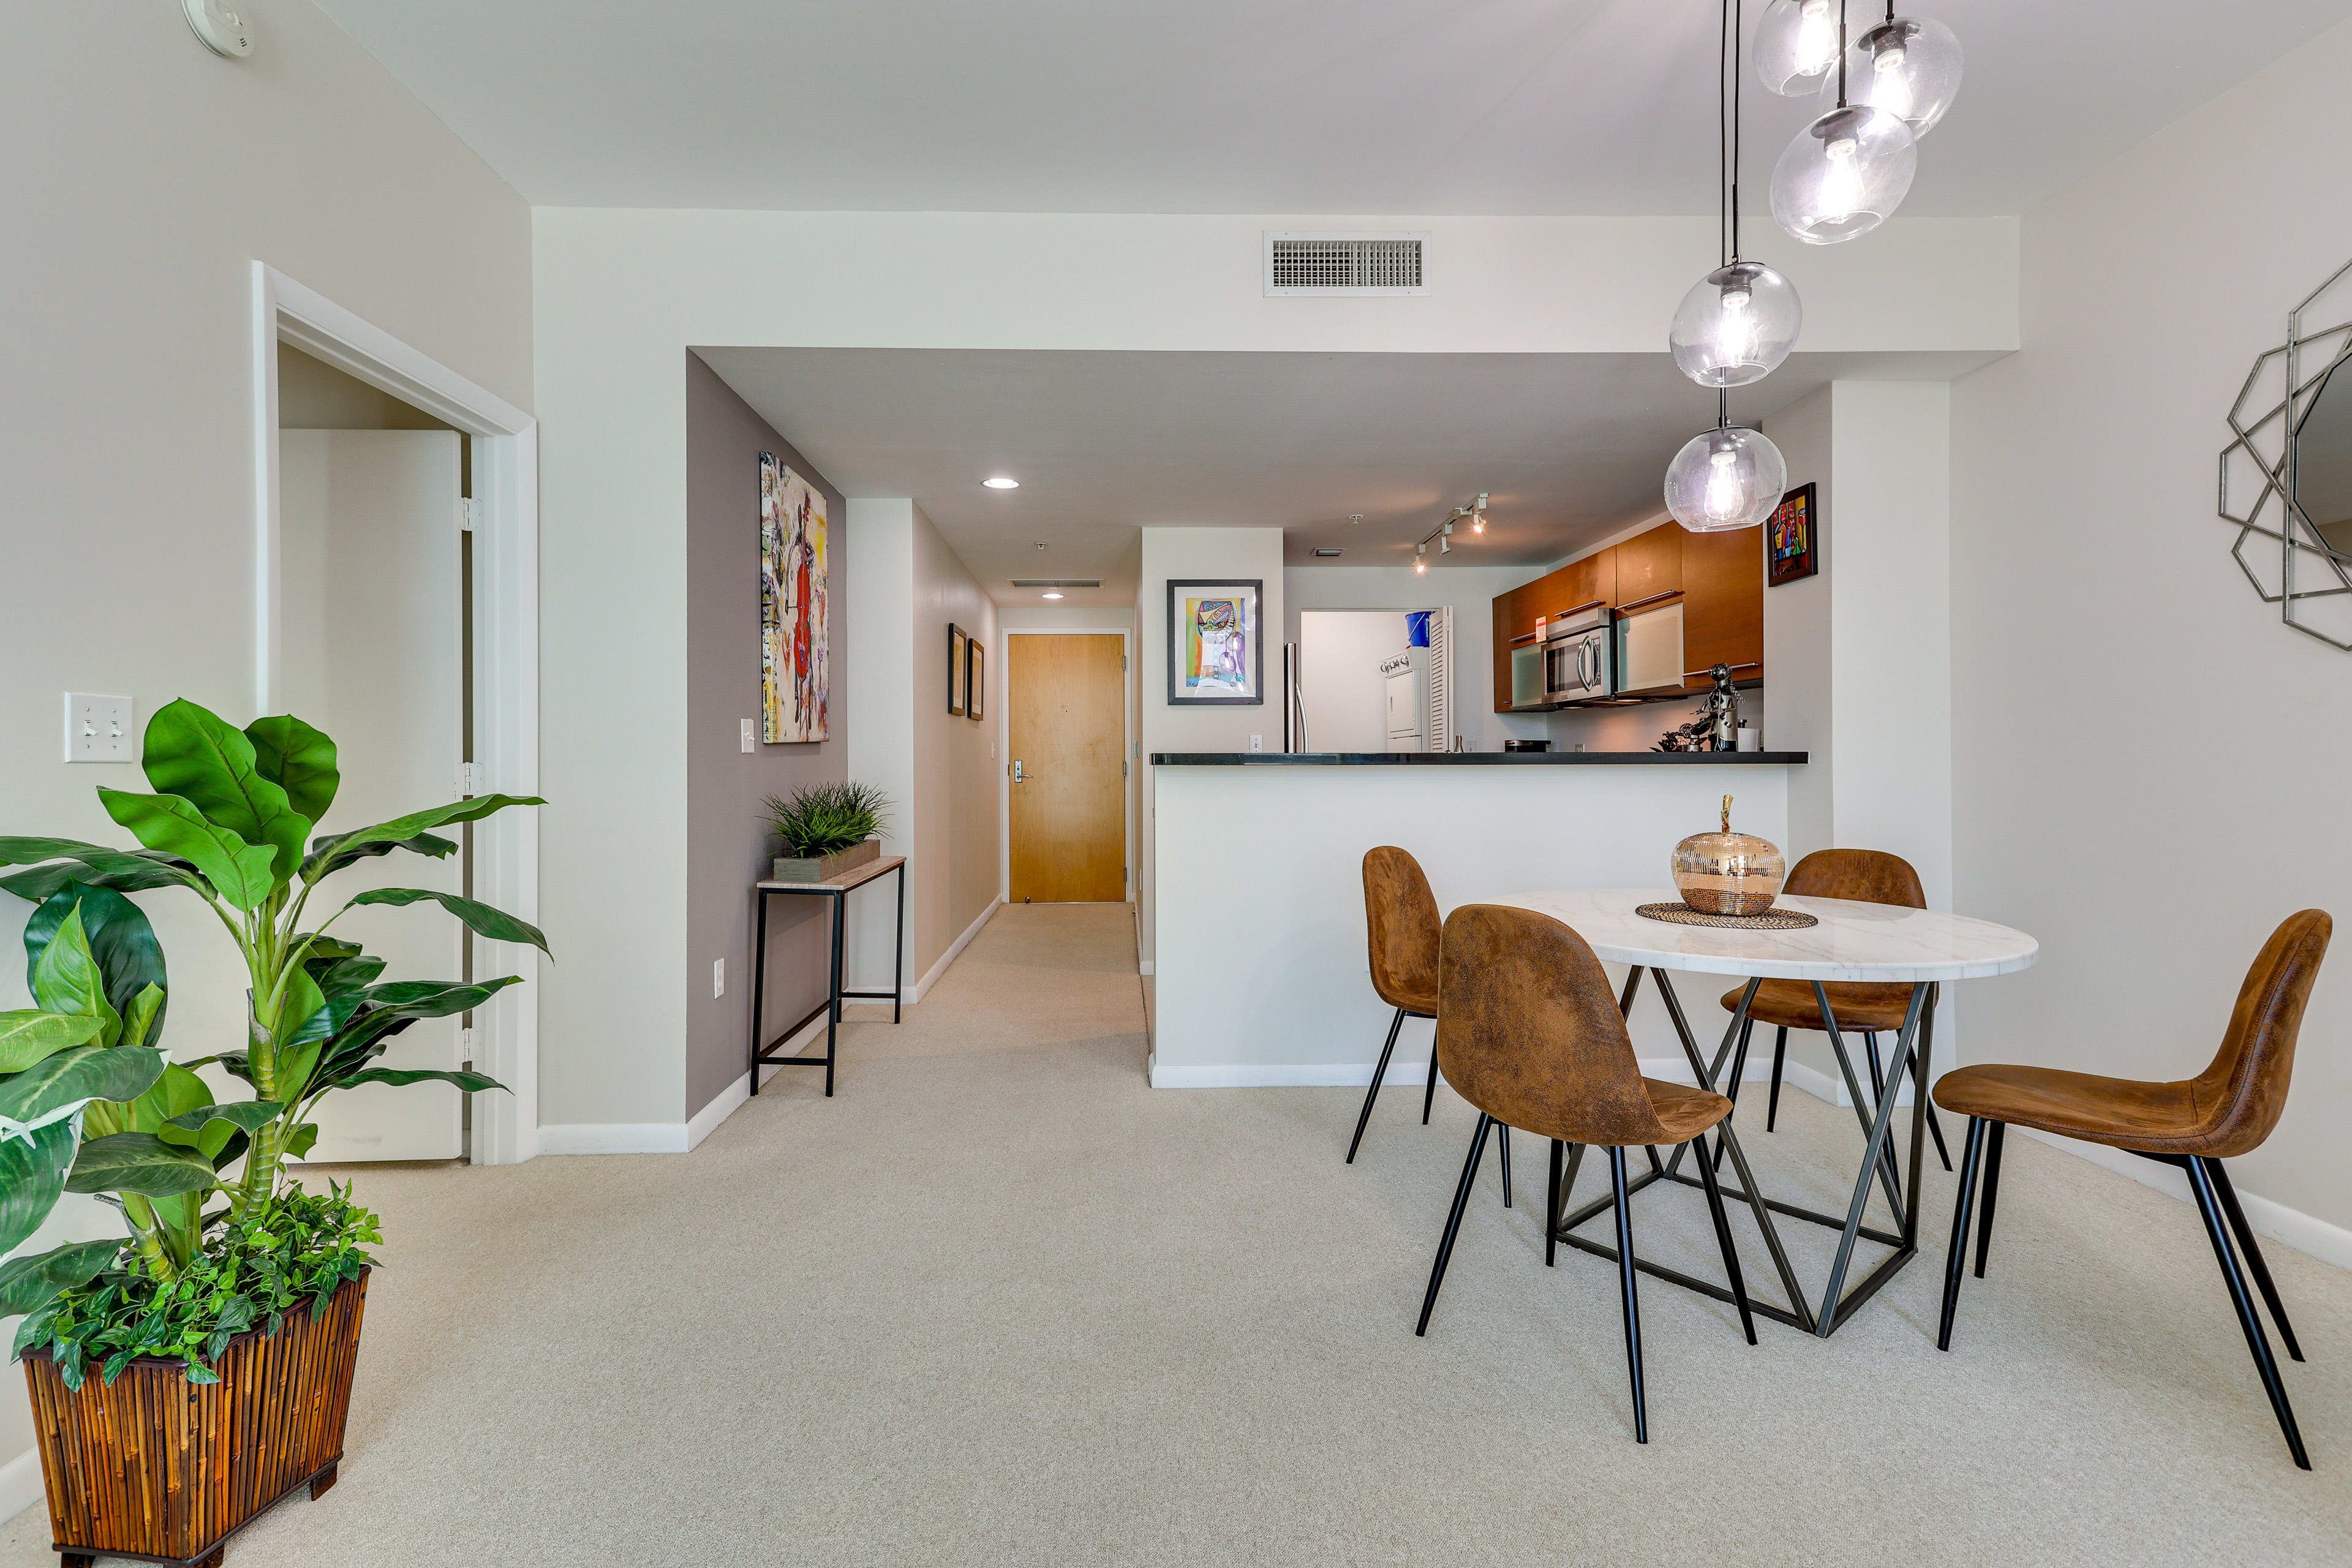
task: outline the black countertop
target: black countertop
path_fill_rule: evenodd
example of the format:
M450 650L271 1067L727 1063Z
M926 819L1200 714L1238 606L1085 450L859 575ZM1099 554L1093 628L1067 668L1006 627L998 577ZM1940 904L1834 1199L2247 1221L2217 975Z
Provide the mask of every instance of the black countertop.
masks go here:
M1256 765L1294 766L1370 766L1606 765L1640 764L1703 765L1803 764L1810 759L1807 752L1762 751L1744 752L1606 752L1307 753L1258 752L1156 752L1150 759L1154 765L1204 766Z

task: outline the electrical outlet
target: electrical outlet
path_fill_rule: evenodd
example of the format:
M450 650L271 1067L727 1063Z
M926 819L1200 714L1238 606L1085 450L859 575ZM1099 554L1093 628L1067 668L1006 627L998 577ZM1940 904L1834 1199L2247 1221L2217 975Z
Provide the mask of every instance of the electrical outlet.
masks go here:
M136 761L136 743L131 733L134 703L131 697L68 692L65 694L65 761L69 763L131 763Z
M1254 733L1249 736L1248 752L1255 754L1263 752L1263 734Z
M725 991L725 962L723 958L714 961L712 977L712 995L714 999L723 997Z
M750 719L740 720L740 751L747 754L755 752L755 742L754 721Z

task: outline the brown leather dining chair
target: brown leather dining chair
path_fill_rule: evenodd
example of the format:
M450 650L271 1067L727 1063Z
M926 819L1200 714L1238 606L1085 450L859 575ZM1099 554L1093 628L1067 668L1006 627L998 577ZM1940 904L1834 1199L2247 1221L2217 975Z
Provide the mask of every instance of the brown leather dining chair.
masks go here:
M1834 847L1804 856L1788 876L1782 890L1787 895L1837 899L1923 910L1927 907L1919 877L1907 861L1889 852ZM1769 978L1759 983L1738 1042L1727 1089L1736 1101L1745 1067L1750 1033L1759 1021L1777 1029L1770 1077L1766 1131L1776 1124L1790 1030L1822 1031L1824 1026L1811 982ZM1860 1032L1864 1039L1874 1100L1885 1093L1884 1073L1876 1034L1903 1028L1913 987L1907 984L1843 982L1824 984L1841 1036ZM1951 1170L1951 1162L1933 1101L1923 1095L1930 1131L1945 1170ZM1721 1002L1726 1010L1736 1013L1745 986L1727 991ZM1927 1007L1932 1013L1937 994L1932 989Z
M2332 934L2331 917L2308 909L2291 916L2272 933L2242 982L2226 1034L2213 1061L2194 1079L2170 1082L2130 1080L2031 1066L1978 1065L1957 1069L1937 1081L1934 1098L1947 1109L1970 1118L1951 1234L1937 1345L1948 1351L1965 1262L1972 1198L1982 1163L1983 1205L1974 1272L1983 1277L1992 1226L2004 1129L2011 1123L2112 1147L2183 1169L2267 1395L2297 1467L2311 1468L2281 1376L2230 1241L2234 1237L2292 1359L2304 1359L2267 1267L2221 1162L2255 1150L2273 1129L2284 1107L2302 1016Z
M1370 973L1376 993L1396 1010L1363 1103L1345 1163L1353 1163L1405 1018L1435 1018L1438 1009L1439 958L1442 931L1437 906L1423 871L1410 852L1393 846L1368 850L1362 863ZM1504 1127L1500 1137L1500 1161L1505 1205L1511 1206L1508 1126ZM1433 1047L1422 1121L1428 1123L1439 1068Z
M1692 1143L1731 1290L1748 1344L1756 1343L1752 1313L1713 1165L1696 1142L1732 1111L1731 1100L1712 1092L1643 1077L1607 977L1585 939L1562 922L1531 910L1475 904L1455 910L1444 925L1436 1051L1447 1081L1482 1111L1435 1258L1415 1334L1425 1334L1460 1227L1490 1126L1505 1122L1552 1139L1546 1262L1551 1264L1564 1197L1559 1176L1564 1149L1592 1145L1609 1151L1622 1313L1637 1442L1646 1442L1646 1413L1634 1254L1629 1210L1625 1148Z

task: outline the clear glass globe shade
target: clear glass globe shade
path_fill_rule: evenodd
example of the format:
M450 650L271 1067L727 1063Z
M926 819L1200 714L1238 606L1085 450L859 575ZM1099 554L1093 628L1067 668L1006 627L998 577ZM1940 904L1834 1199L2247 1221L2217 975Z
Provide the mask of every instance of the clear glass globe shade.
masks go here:
M1786 463L1775 446L1759 432L1738 428L1717 428L1696 437L1680 449L1667 469L1663 494L1669 511L1687 531L1717 531L1756 526L1767 519L1779 504L1787 488Z
M1958 41L1948 27L1934 20L1898 17L1865 31L1847 52L1846 95L1849 103L1870 105L1902 119L1916 139L1939 121L1956 96L1963 71L1963 54ZM1823 83L1822 109L1835 108L1836 78L1833 72Z
M1784 232L1807 244L1832 245L1872 230L1892 215L1909 190L1916 167L1916 143L1903 119L1868 105L1851 104L1824 112L1791 141L1775 165L1770 190L1770 208Z
M1839 8L1834 0L1771 0L1759 26L1752 49L1754 65L1764 85L1776 93L1795 97L1804 96L1835 66L1839 53Z
M1780 365L1790 354L1801 325L1801 306L1794 288L1773 268L1744 260L1717 269L1693 286L1681 303L1670 329L1670 349L1679 368L1706 387L1733 387L1759 380Z

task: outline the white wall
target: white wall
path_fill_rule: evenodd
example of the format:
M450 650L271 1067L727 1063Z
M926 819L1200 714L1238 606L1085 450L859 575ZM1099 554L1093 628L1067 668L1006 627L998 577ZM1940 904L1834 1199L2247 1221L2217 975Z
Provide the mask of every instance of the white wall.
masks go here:
M1386 677L1380 668L1381 662L1407 647L1404 611L1297 611L1301 698L1307 739L1297 750L1332 752L1377 752L1388 750Z
M878 787L894 804L881 835L884 855L908 857L911 878L919 860L915 702L928 686L923 671L944 667L944 649L928 664L919 658L915 631L916 510L910 500L850 498L846 504L848 526L844 544L854 561L848 600L850 635L836 655L856 722L850 731L847 778ZM897 922L894 887L887 897L874 892L850 900L845 921L845 977L851 989L887 989L892 971ZM907 976L908 984L922 974L922 965L910 965Z
M144 790L135 767L61 763L60 695L67 689L133 695L141 726L161 703L184 695L242 724L254 716L252 262L263 260L518 405L532 405L529 216L523 202L361 48L303 0L270 5L259 52L239 63L206 52L173 5L13 6L0 74L0 125L19 154L0 164L0 204L11 216L9 242L0 248L0 295L13 302L6 331L11 400L0 427L0 531L8 573L0 591L0 831L124 841L94 800L93 785ZM165 1045L186 1058L242 1040L242 980L217 925L167 890L143 896L170 956L173 997ZM0 1395L0 1515L37 1500L40 1488L20 1385ZM73 1203L35 1247L120 1228L111 1216ZM26 904L0 897L0 953L15 952ZM21 964L0 961L0 1008L25 1005ZM566 973L574 955L549 921Z
M2258 353L2284 339L2285 312L2352 255L2352 205L2341 199L2341 150L2352 141L2352 24L2335 28L2044 204L2025 217L2025 348L1954 385L1952 519L1955 863L1959 908L2039 935L2042 962L2026 973L1972 988L1969 1055L2138 1078L2178 1079L2200 1070L2219 1043L2243 971L2277 921L2305 906L2352 916L2337 841L2352 762L2352 658L2281 626L2276 606L2260 604L2227 552L2234 533L2215 517L2215 466L2228 411ZM2257 1224L2352 1264L2352 1163L2344 1160L2342 1129L2352 1117L2352 954L2340 945L2314 993L2285 1117L2265 1147L2232 1163L2242 1190L2320 1222L2317 1229L2249 1199Z
M1406 567L1289 567L1283 575L1290 640L1300 637L1299 614L1307 610L1380 609L1407 610L1450 606L1454 609L1454 723L1467 751L1499 751L1505 739L1545 733L1541 717L1498 715L1492 710L1493 598L1542 574L1546 566L1436 567L1419 574ZM1314 739L1312 750L1331 750Z

